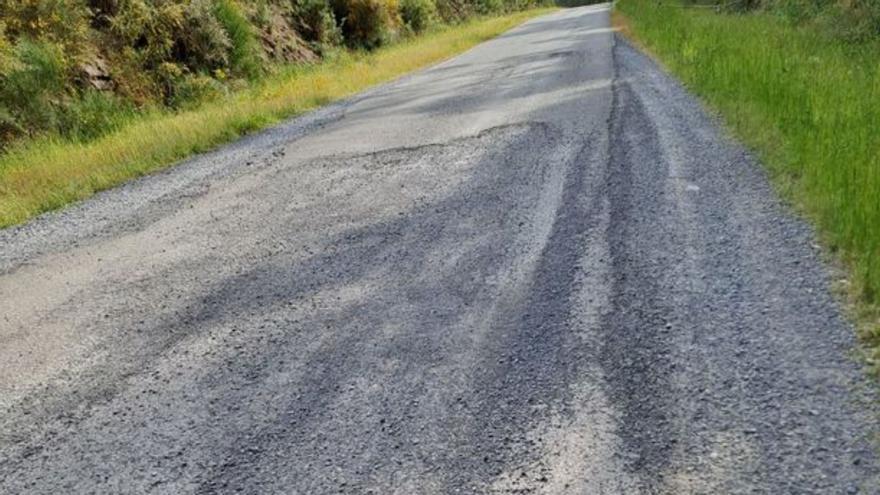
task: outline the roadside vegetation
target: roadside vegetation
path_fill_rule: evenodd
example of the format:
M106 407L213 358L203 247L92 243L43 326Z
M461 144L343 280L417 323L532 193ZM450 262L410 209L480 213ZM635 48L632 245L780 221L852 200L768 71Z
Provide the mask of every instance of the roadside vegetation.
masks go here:
M533 0L0 0L0 227L10 226L159 168L242 135L448 57L494 36L542 12Z
M849 277L844 283L857 312L870 363L880 372L880 322L877 309L880 304L880 62L880 3L867 0L840 2L832 0L733 1L715 5L649 0L619 0L616 21L636 42L651 52L723 117L733 131L761 155L781 193L818 225L825 244L848 269Z

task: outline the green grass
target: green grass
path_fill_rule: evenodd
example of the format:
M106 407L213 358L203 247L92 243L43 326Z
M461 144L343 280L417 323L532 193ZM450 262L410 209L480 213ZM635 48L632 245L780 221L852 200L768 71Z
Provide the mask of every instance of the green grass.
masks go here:
M499 17L475 20L452 27L442 27L415 38L372 52L341 52L318 64L294 67L240 92L189 110L174 113L156 110L130 119L118 129L93 141L83 143L55 138L43 138L15 146L0 156L0 227L15 225L46 211L56 209L128 180L169 166L183 158L230 141L244 134L264 128L285 118L299 114L449 57L497 35L550 9L537 9Z
M875 366L880 362L880 330L876 309L880 300L880 61L880 42L852 44L834 38L811 26L796 26L768 13L724 14L705 9L684 8L681 3L650 0L620 0L616 9L625 34L630 35L722 115L734 133L759 152L781 194L816 224L825 244L847 268L850 274L846 284L861 318L863 335Z

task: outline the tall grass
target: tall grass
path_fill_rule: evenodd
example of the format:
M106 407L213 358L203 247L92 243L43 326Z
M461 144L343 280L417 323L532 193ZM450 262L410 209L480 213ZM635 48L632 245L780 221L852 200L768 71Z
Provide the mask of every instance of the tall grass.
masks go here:
M720 112L736 134L760 152L783 194L805 212L817 225L826 243L849 268L852 291L865 309L875 308L880 299L880 42L847 43L809 26L797 27L773 15L758 13L742 15L717 13L706 9L683 8L680 3L643 0L622 0L616 5L638 42L657 56L692 89ZM875 322L869 340L880 347L880 333Z
M167 166L191 154L205 150L286 118L309 110L448 57L493 37L547 10L533 10L500 17L474 20L452 27L439 28L426 34L373 52L342 52L320 64L294 67L244 91L190 110L173 113L158 111L135 117L117 130L86 144L43 137L11 149L0 157L0 228L20 223L38 214L90 196L96 192Z

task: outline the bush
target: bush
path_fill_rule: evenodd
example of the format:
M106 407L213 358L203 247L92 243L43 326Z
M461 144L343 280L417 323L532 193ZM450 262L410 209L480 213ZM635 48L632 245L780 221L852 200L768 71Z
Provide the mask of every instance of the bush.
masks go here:
M135 57L143 66L144 70L153 71L166 62L181 63L194 72L228 68L235 62L248 66L248 51L254 46L247 30L242 28L241 23L246 21L230 2L206 0L192 0L187 2L171 1L120 0L120 5L116 15L109 20L112 41L124 48L132 48Z
M225 27L215 14L217 9L212 0L193 0L186 6L185 13L186 22L184 28L175 33L172 29L172 39L177 39L174 56L171 60L182 61L194 72L207 71L230 67L233 43Z
M270 25L274 11L268 0L253 0L250 4L249 13L250 13L249 17L258 28L265 28Z
M109 67L115 93L138 106L148 105L165 96L160 75L155 68L146 70L147 65L144 61L144 55L133 47L127 46L112 50L107 53Z
M401 0L400 5L400 13L403 24L412 32L417 33L422 32L436 21L437 14L437 10L436 6L432 0Z
M476 0L475 5L475 9L477 13L485 15L500 12L504 9L504 4L502 0Z
M186 68L171 62L165 62L155 71L160 80L165 98L165 105L177 109L193 107L211 98L215 98L224 94L224 85L214 77L204 74L193 74L188 72ZM216 73L222 73L219 69Z
M191 108L206 101L220 97L225 93L225 87L216 79L206 75L193 75L183 75L174 81L168 100L168 105L174 108Z
M5 24L0 20L0 78L10 70L13 65L13 44L7 39L5 31Z
M120 1L118 0L87 0L87 3L92 15L92 23L93 27L108 28L110 19L118 13Z
M187 16L205 16L206 2L195 2L185 9L183 4L170 2L154 5L143 0L121 0L116 15L109 19L110 28L107 39L115 45L115 51L125 52L128 59L140 64L144 70L154 70L161 64L171 59L176 46L178 51L185 51L190 46L197 44L192 38L199 39L198 33L189 33Z
M435 0L435 4L438 15L443 22L450 23L454 23L459 22L473 15L474 11L472 4L464 0Z
M88 45L90 11L82 0L0 0L0 21L4 22L7 33L12 40L27 38L50 42L63 48L63 52L73 59L81 54Z
M11 52L12 58L6 62L6 72L0 80L0 104L5 107L3 119L8 122L3 126L7 133L11 126L9 121L14 120L16 126L22 130L30 131L55 127L57 117L55 105L64 94L66 67L60 46L47 42L32 41L25 38L18 41Z
M293 0L291 13L296 29L306 41L316 44L319 48L329 45L340 44L342 36L335 19L333 9L327 0Z
M0 151L9 143L24 133L24 129L20 126L10 111L0 101Z
M546 0L508 0L506 4L506 10L511 11L516 11L525 10L542 6L562 6L562 3L566 0L557 0L553 2ZM588 3L577 5L585 5L594 4L595 0L588 0Z
M375 48L387 42L394 36L396 27L399 26L399 20L396 2L384 0L343 0L337 3L343 6L335 9L342 20L342 30L347 43L352 46L370 49Z
M230 0L217 0L214 12L219 22L223 27L231 44L231 48L229 52L229 68L236 74L252 79L256 78L261 73L261 67L259 59L259 52L260 48L251 25L238 5Z

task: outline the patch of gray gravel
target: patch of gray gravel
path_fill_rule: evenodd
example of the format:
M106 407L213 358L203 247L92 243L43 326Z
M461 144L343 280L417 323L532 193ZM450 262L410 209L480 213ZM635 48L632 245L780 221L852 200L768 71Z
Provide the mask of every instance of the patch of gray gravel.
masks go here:
M711 493L880 493L872 435L876 435L875 396L848 351L854 347L853 331L828 291L829 278L817 252L811 228L791 215L776 199L759 164L741 147L727 140L695 100L648 59L621 40L614 50L619 82L616 86L608 190L613 205L612 222L620 227L610 234L615 293L607 315L605 349L602 361L608 375L609 393L622 406L624 438L632 455L630 467L655 479L650 485L674 493L690 493L705 485Z
M758 163L724 134L682 87L610 31L607 5L564 10L529 22L449 61L29 223L0 233L0 493L557 493L562 494L879 493L875 396L850 353L854 334L828 290L828 275L812 245L812 231L777 202Z

